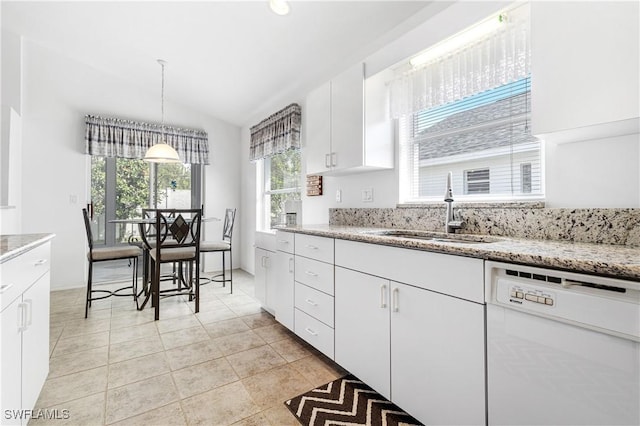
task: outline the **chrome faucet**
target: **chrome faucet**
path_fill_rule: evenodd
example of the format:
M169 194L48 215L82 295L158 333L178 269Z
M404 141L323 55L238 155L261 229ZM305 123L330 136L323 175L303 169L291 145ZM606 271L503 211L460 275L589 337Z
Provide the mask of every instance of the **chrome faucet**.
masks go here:
M448 172L445 193L444 202L447 203L446 209L445 224L445 233L455 233L455 229L461 229L463 222L461 221L456 221L454 217L454 212L452 204L453 200L452 187L452 172Z

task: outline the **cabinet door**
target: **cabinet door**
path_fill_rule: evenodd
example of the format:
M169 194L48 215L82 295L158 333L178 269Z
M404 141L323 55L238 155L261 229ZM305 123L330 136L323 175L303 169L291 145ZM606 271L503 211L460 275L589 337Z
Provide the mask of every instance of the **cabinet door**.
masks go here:
M265 285L266 289L265 302L266 300L265 309L272 314L276 313L275 312L275 307L277 303L277 292L276 287L277 279L276 256L275 252L266 251L266 263L265 261L266 268L266 281Z
M364 63L359 63L332 79L331 84L331 133L332 169L337 170L347 169L364 165Z
M342 268L336 266L335 271L335 361L384 396L390 398L390 382L389 371L390 365L389 342L389 281L369 275Z
M294 331L294 255L279 251L276 253L274 266L275 272L275 296L274 307L276 320L291 330Z
M391 281L391 400L425 424L463 424L468 425L485 424L485 391L484 306L478 304Z
M27 321L26 327L23 333L23 344L22 397L23 409L33 409L48 374L49 368L49 328L50 276L48 272L40 278L23 294L23 302L26 306L27 313L26 317Z
M262 305L262 306L266 306L266 289L267 271L266 267L267 257L267 251L260 248L255 248L255 271L254 280L255 292L255 296Z
M326 172L330 168L331 136L331 83L328 82L320 87L309 93L306 99L305 118L305 132L306 138L305 153L307 174L313 174Z
M8 419L4 419L5 410L19 410L22 408L21 397L21 377L22 363L21 359L22 343L22 338L20 328L23 306L21 296L6 307L0 315L0 407L2 411L3 420L2 424L20 424L20 419L13 421Z

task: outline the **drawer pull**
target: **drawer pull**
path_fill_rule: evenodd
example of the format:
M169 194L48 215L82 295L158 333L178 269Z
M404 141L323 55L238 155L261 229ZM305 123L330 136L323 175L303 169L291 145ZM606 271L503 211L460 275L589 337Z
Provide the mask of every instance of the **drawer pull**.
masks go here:
M313 306L318 306L318 304L312 300L308 298L304 300L307 301L305 302Z
M380 287L380 293L381 291L380 297L381 295L380 304L380 308L386 308L387 306L385 295L386 295L386 288L387 288L386 284L382 284Z
M307 244L306 247L310 249L316 250L320 249L316 246Z
M284 240L280 239L279 238L278 243L287 244L290 242L288 240Z
M318 274L314 273L311 271L307 271L309 270L305 271L305 274L315 277L318 277Z
M37 261L33 264L36 266L41 266L47 263L47 259L41 259Z
M307 328L306 326L305 331L313 336L317 336L318 334L314 331L308 327Z
M6 284L0 285L0 294L4 293L6 291L12 287L13 287L14 283L8 283L10 284Z

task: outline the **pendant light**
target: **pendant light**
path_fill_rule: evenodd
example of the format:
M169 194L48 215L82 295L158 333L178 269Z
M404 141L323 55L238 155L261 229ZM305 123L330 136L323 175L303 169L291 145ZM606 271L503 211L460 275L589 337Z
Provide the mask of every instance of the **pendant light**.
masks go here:
M159 58L157 62L161 65L162 71L161 109L162 118L161 125L161 142L150 147L147 151L144 158L145 161L156 163L180 163L181 161L175 149L166 143L165 139L164 116L164 69L167 62Z

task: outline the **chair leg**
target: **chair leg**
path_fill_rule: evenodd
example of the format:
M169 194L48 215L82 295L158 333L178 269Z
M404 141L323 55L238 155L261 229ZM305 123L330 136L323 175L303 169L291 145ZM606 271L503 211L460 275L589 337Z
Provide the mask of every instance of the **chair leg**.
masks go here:
M160 284L160 269L161 263L153 260L154 270L154 274L152 284L152 305L155 309L155 313L154 318L155 320L159 320L159 304L160 296L159 298Z
M233 266L232 255L232 251L230 248L229 252L230 262L230 293L233 294Z
M199 313L200 299L200 284L199 265L197 262L191 262L190 264L192 269L194 267L194 263L195 263L195 279L192 284L193 285L195 286L195 313ZM192 277L191 273L190 275L190 279Z
M92 265L93 263L90 259L89 263L89 267L87 283L87 293L85 307L85 320L88 316L88 309L90 305L91 301L92 287Z
M223 266L222 270L222 274L223 280L222 278L223 286L224 287L226 287L226 275L225 256L225 251L221 251L222 257L222 266Z

